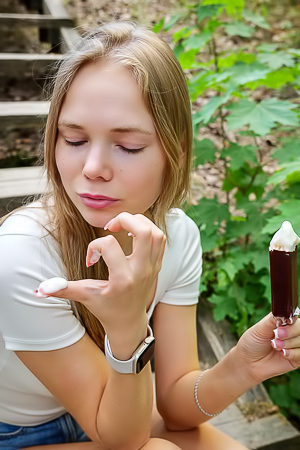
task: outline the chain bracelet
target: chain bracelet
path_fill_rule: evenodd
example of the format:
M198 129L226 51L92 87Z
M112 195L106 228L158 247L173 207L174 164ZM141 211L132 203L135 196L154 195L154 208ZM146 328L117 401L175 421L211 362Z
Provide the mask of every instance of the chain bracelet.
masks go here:
M204 374L209 371L209 369L205 369L199 376L195 384L194 393L195 401L198 408L204 415L211 417L215 417L219 415L222 411L218 413L212 414L206 412L201 406L198 400L198 386L201 379Z

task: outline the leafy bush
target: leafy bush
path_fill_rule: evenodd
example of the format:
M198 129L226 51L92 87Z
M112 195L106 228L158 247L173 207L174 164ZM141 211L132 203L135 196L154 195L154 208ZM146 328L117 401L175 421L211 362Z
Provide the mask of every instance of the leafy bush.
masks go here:
M212 303L215 320L229 318L236 333L240 335L250 326L271 310L268 247L271 236L280 226L284 220L289 220L300 235L300 133L299 128L300 50L286 44L277 44L271 41L272 29L263 14L246 8L243 0L204 0L200 3L185 4L183 12L172 17L168 23L164 20L155 26L155 31L172 32L172 46L187 76L193 112L195 168L218 166L223 188L214 197L204 196L194 205L187 206L187 211L197 224L201 232L205 268L201 285L201 294ZM289 387L300 374L296 372L284 377L284 384L276 379L269 389L275 403L279 397L285 400L279 406L288 408L300 419L300 397L299 392ZM278 396L280 391L289 389L289 396Z

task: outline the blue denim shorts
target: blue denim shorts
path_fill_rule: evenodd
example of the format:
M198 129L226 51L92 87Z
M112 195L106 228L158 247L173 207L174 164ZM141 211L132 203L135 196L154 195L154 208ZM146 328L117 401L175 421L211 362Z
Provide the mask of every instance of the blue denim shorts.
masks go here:
M7 424L0 422L0 450L17 450L32 446L52 444L83 442L91 441L71 415L67 413L54 420L38 426L26 427Z

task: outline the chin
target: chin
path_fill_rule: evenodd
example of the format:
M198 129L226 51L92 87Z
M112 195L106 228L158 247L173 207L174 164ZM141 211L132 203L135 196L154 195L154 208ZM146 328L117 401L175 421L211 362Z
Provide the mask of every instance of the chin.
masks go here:
M104 228L104 227L108 222L108 221L114 217L114 215L106 213L100 212L102 213L81 211L79 210L80 213L83 219L90 225L95 228Z

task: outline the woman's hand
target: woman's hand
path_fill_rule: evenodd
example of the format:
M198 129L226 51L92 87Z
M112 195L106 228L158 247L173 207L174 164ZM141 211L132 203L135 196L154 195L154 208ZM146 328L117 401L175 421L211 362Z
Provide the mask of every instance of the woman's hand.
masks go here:
M276 320L271 313L245 332L240 339L236 347L240 361L248 372L249 375L257 384L269 378L286 373L299 367L300 365L300 319L296 319L292 325L287 325L276 328Z
M126 359L127 348L129 357L137 346L146 335L147 325L147 308L154 295L156 286L157 276L161 268L166 239L162 231L152 222L143 215L134 215L124 212L109 221L105 228L114 233L126 230L133 238L132 252L129 256L125 255L116 238L110 235L99 238L90 243L87 250L87 267L96 264L101 255L108 267L109 275L108 280L90 280L70 281L65 289L51 293L58 297L81 302L100 320L109 337L111 347L115 356L121 359ZM118 347L118 352L114 353L114 347ZM43 294L41 285L41 294Z

